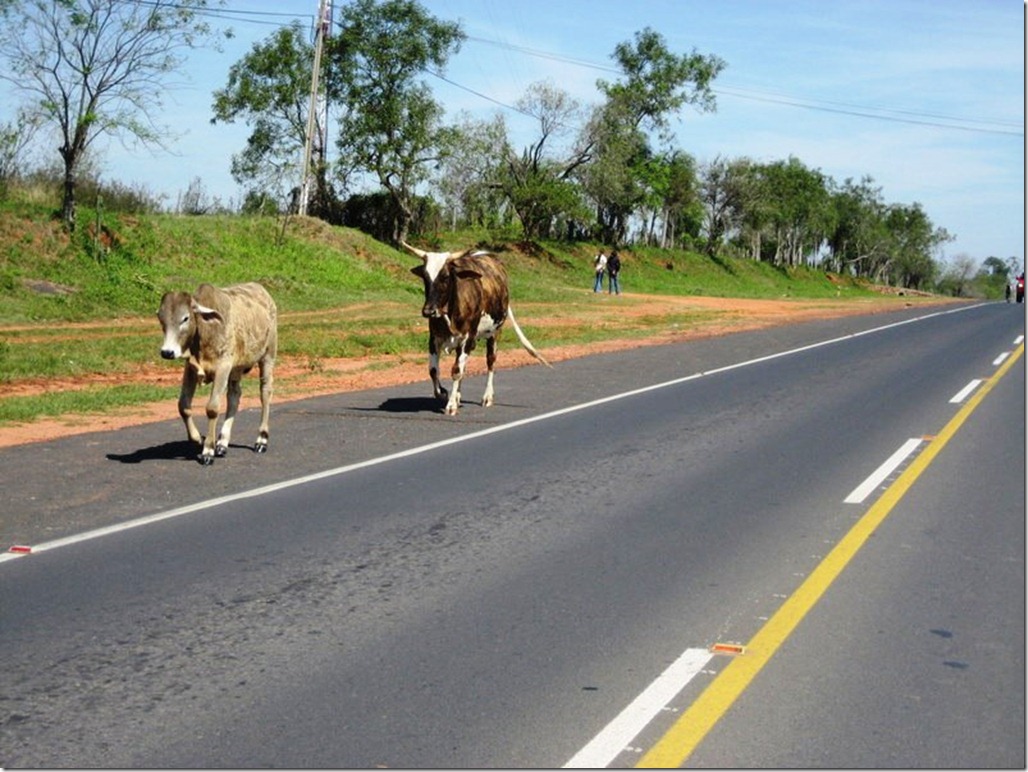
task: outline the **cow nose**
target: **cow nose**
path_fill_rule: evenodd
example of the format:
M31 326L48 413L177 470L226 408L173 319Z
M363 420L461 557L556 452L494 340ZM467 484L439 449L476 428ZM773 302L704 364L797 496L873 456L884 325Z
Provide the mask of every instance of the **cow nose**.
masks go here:
M162 349L160 353L162 358L170 360L175 359L175 352L169 349Z
M433 318L438 316L438 309L428 306L424 306L422 310L422 316L426 318Z

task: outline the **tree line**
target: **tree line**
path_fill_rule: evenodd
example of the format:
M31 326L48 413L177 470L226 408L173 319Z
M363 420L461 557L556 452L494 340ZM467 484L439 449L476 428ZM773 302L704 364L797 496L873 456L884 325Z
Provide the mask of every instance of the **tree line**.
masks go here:
M717 110L711 85L727 64L716 55L672 52L661 34L646 27L610 53L620 76L596 82L601 102L586 106L550 82L534 83L513 107L531 120L533 132L527 145L515 145L504 112L482 121L463 114L449 121L425 78L440 77L467 37L457 23L432 17L416 0L353 0L342 7L332 29L324 31L319 82L332 119L333 148L327 147L328 128L315 113L310 213L339 224L354 225L394 244L414 233L466 227L517 228L525 239L595 240L618 248L637 243L753 259L783 266L812 265L913 289L931 286L940 269L933 256L951 235L933 224L920 204L887 203L871 177L839 182L793 157L773 162L723 157L701 162L680 147L669 125L684 109ZM61 0L0 0L0 55L8 61L5 77L30 97L15 122L0 126L0 165L25 138L15 127L57 126L64 177L62 214L69 229L74 227L76 178L91 141L104 132L160 146L166 138L156 127L162 80L182 64L183 50L212 42L218 35L206 22L207 0ZM230 159L232 177L247 190L244 211L284 211L297 206L299 166L308 131L314 46L308 31L298 23L277 29L231 66L225 86L212 95L213 123L243 122L250 132L244 147Z

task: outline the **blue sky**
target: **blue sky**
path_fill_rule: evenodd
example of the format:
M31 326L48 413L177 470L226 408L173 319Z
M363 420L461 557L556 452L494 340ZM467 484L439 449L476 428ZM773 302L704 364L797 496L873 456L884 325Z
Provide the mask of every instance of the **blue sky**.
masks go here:
M1016 0L618 0L419 0L428 11L439 18L460 21L469 38L444 73L456 86L427 75L426 79L451 119L463 110L483 120L502 110L521 145L533 139L531 122L501 105L513 105L534 82L549 81L588 105L600 102L596 79L616 80L611 54L616 46L647 26L659 32L676 53L716 54L728 64L714 83L718 111L702 115L687 106L674 122L678 146L703 163L717 156L772 161L794 157L839 181L871 175L887 203L920 203L935 224L956 235L940 257L1015 257L1024 265L1024 4ZM211 92L225 84L229 67L288 18L285 12L309 19L317 12L317 0L227 0L225 12L241 12L229 23L237 36L220 52L191 52L181 84L166 95L167 112L157 119L177 136L172 155L107 143L102 160L103 176L167 194L170 204L198 176L210 194L238 202L242 192L229 175L230 157L242 148L248 131L244 125L210 125Z

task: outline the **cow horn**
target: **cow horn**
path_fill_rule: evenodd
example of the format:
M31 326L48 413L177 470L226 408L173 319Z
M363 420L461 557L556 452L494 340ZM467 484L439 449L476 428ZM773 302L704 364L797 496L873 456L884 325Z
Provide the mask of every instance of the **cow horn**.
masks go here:
M428 256L428 253L412 246L401 240L400 243L404 248L413 254L419 257L423 260L427 260Z

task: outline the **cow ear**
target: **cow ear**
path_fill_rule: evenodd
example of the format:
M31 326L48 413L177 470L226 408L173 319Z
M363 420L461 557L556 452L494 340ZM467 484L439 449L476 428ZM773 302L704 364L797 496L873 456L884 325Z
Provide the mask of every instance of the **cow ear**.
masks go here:
M419 277L420 278L424 278L425 274L425 265L419 265L410 269L411 273Z
M476 279L481 278L482 274L476 270L468 268L462 268L457 271L456 274L459 279Z
M223 321L223 317L217 310L204 306L193 300L191 306L194 313L204 321L209 322L219 322Z

